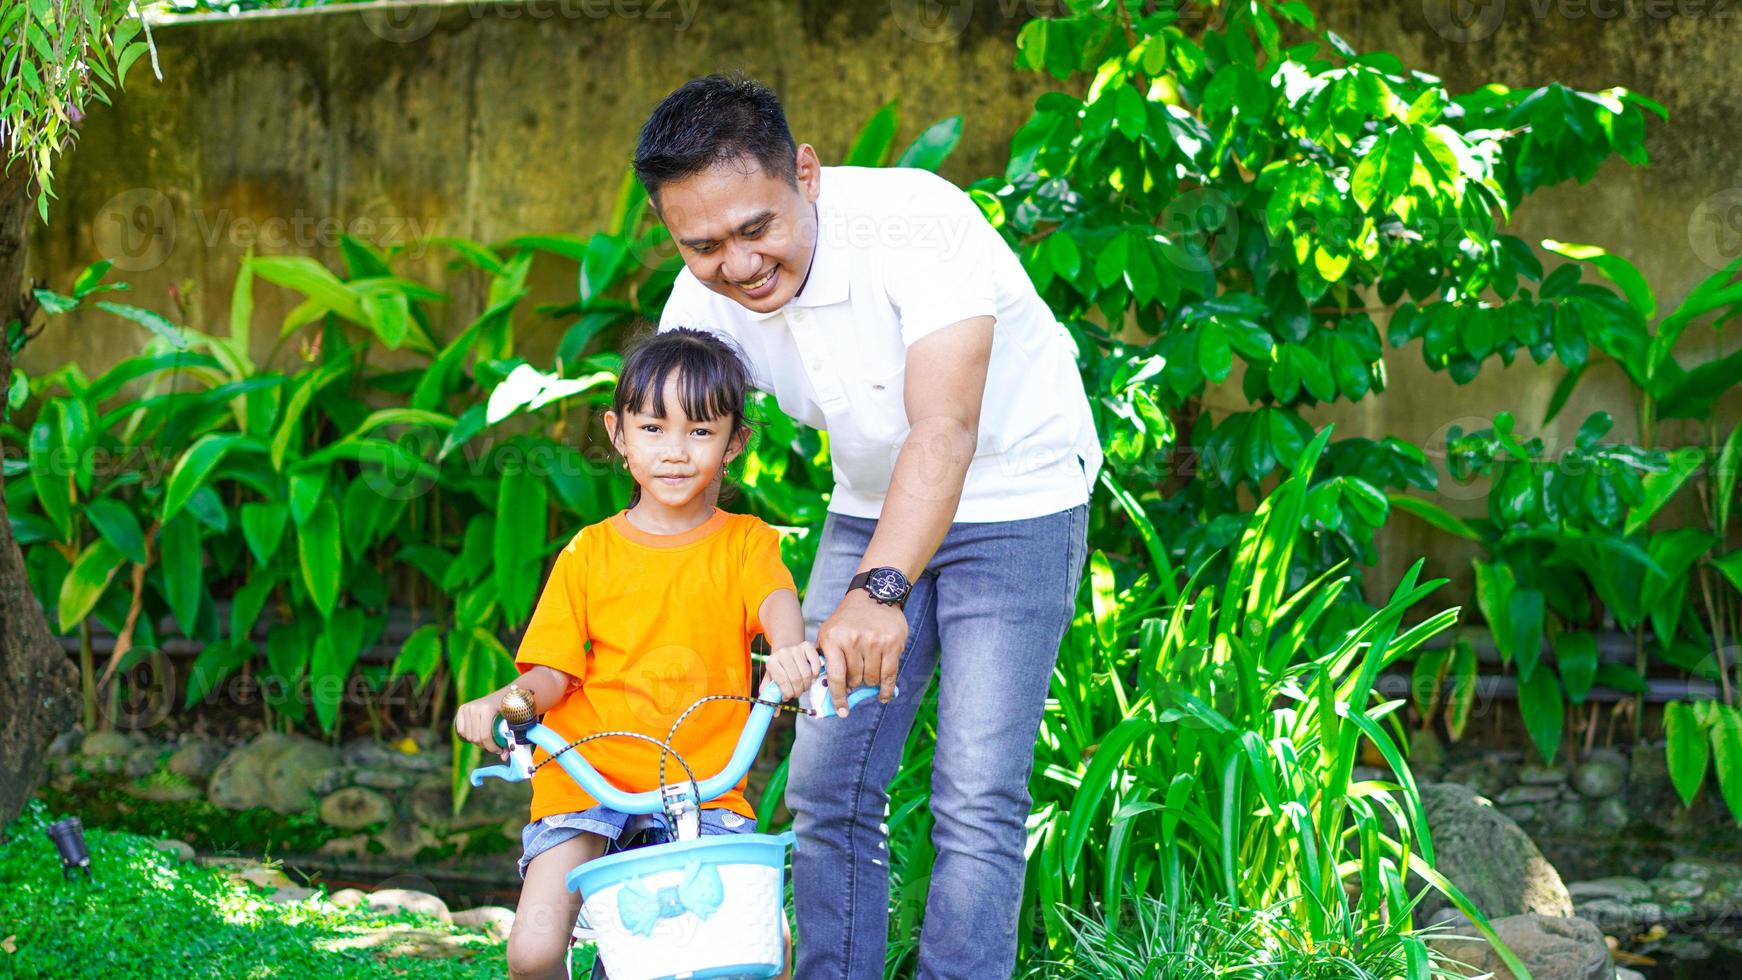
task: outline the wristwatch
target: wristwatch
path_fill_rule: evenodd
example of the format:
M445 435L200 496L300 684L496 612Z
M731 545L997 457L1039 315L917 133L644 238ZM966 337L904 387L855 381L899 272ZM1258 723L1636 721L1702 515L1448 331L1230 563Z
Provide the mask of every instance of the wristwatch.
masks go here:
M903 607L912 588L911 584L899 569L885 566L873 568L859 573L851 580L847 592L863 587L871 597L882 604Z

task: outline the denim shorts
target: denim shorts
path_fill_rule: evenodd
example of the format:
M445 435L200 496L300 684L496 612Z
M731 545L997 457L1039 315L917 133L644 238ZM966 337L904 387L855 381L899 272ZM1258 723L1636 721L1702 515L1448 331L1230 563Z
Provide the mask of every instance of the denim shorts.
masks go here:
M646 835L639 843L654 844L670 840L663 813L649 814L628 814L598 805L583 811L550 815L528 823L522 831L523 853L518 862L519 875L524 879L530 861L539 854L584 832L595 833L607 839L606 854L615 853L636 845L638 836ZM755 832L756 821L723 807L702 808L699 817L699 834L703 836Z

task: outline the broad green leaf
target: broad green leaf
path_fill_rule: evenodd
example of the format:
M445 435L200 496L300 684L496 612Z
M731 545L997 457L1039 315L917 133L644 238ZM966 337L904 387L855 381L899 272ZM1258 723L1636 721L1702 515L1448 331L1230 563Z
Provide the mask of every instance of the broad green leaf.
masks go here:
M229 640L221 640L204 645L194 662L187 679L187 686L183 710L192 709L239 667L253 656L254 649L251 643L236 643Z
M72 468L60 449L54 430L48 421L39 421L32 428L29 439L28 456L31 480L36 491L37 499L44 512L59 531L63 542L73 542L75 537L72 521Z
M1720 704L1714 704L1710 736L1713 761L1720 792L1738 825L1742 825L1742 715L1736 708Z
M100 537L86 547L62 582L58 600L59 632L70 633L90 614L122 565L123 558L119 550L106 539Z
M1453 686L1447 697L1446 716L1447 731L1454 741L1461 738L1467 726L1475 701L1478 664L1473 647L1467 640L1459 639L1452 643L1453 653L1450 672Z
M1472 541L1481 541L1480 534L1469 524L1433 502L1401 492L1390 492L1386 498L1392 508L1414 515L1435 528Z
M261 565L269 565L279 546L288 516L288 511L284 504L274 502L250 502L241 507L241 522L245 540L252 554Z
M85 515L95 529L106 540L125 558L138 564L146 564L148 558L144 533L137 518L125 502L115 497L101 497L85 505Z
M1710 757L1708 736L1705 728L1696 717L1691 705L1680 701L1671 701L1665 705L1664 722L1667 740L1666 753L1671 782L1685 806L1691 806L1705 779Z
M1703 468L1705 461L1705 452L1697 448L1672 453L1668 469L1647 474L1643 479L1644 497L1640 504L1630 509L1622 533L1630 535L1644 527L1682 486L1688 479Z
M338 509L332 498L322 498L305 521L297 528L298 552L301 569L311 600L324 618L333 616L340 587L343 557L341 547Z
M1546 763L1553 764L1563 735L1564 711L1562 691L1551 666L1540 663L1527 679L1520 679L1518 686L1519 709L1533 743Z
M1557 666L1568 698L1574 704L1583 704L1595 679L1598 666L1598 652L1595 635L1584 631L1567 631L1556 634L1553 641Z
M1535 589L1517 588L1511 595L1506 619L1508 652L1517 665L1520 680L1529 680L1536 668L1540 657L1544 631L1545 602L1543 593Z
M186 504L195 491L203 487L208 476L242 436L232 433L212 433L201 437L179 459L169 478L164 497L162 520L166 522L173 518Z
M1096 636L1104 650L1115 651L1119 650L1118 621L1118 599L1113 569L1104 552L1097 548L1090 557L1089 569L1091 604Z
M938 121L921 133L899 156L894 165L898 167L910 167L935 172L955 149L960 140L963 130L963 116L957 115Z
M841 164L845 166L880 167L887 161L899 121L899 109L898 100L889 100L862 127Z
M204 579L200 524L192 514L183 512L164 524L160 533L161 549L161 565L167 598L172 614L184 635L195 636L195 626L203 599L207 595L208 585Z
M543 479L522 465L505 469L498 485L497 514L492 553L494 561L492 571L498 600L509 623L517 628L531 612L541 572L546 532L548 489Z
M419 692L427 684L441 660L442 648L442 630L435 624L425 624L413 632L404 642L392 665L391 672L393 676L410 673L417 677Z

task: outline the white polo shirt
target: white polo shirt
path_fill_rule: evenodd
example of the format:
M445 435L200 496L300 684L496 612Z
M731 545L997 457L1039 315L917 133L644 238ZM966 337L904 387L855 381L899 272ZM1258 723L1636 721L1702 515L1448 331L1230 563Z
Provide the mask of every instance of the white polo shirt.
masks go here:
M773 394L782 410L799 422L828 431L835 484L828 510L862 518L878 518L908 426L904 401L904 374L908 347L940 328L977 316L995 317L994 337L976 447L955 520L963 523L1032 519L1087 502L1102 456L1076 363L1073 341L1038 295L1019 260L965 192L935 174L919 169L824 167L821 176L816 254L801 293L780 310L760 315L705 287L686 269L679 274L661 319L661 330L683 325L727 335L747 354L754 385Z

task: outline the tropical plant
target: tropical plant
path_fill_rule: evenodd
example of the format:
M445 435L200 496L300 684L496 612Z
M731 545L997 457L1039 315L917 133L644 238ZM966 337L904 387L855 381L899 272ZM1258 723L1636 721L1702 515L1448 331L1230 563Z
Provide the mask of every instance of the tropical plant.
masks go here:
M57 155L75 140L77 124L93 100L109 102L108 90L120 87L130 67L151 48L135 5L117 0L85 0L79 3L30 0L0 6L0 324L4 324L4 340L0 344L0 386L12 380L14 354L39 330L37 301L22 289L27 257L26 229L32 209L46 221ZM14 602L0 635L0 672L12 680L0 701L0 712L11 720L0 741L0 824L15 816L40 775L42 750L70 708L70 668L37 607L20 599L28 594L28 574L18 546L8 538L0 520L0 588ZM12 406L11 397L0 397L0 404Z
M1020 31L1016 66L1082 85L1043 95L1014 139L1005 173L974 185L973 193L1022 258L1046 300L1075 334L1113 473L1122 484L1164 486L1151 511L1175 568L1192 568L1237 540L1255 499L1313 436L1302 412L1314 406L1374 396L1385 387L1383 322L1396 346L1427 330L1428 365L1467 383L1489 357L1509 363L1524 349L1540 364L1556 351L1540 319L1526 316L1518 279L1540 268L1527 245L1498 229L1531 191L1567 179L1587 180L1611 153L1643 164L1644 111L1662 108L1622 88L1587 94L1556 85L1524 90L1493 84L1461 95L1383 52L1357 53L1299 2L1071 2L1060 16L1034 19ZM1373 535L1390 513L1385 489L1433 489L1437 477L1419 449L1396 439L1350 440L1323 453L1310 519L1304 522L1297 582L1342 561L1373 562ZM1251 408L1216 417L1202 409L1206 390L1237 383ZM1564 335L1582 338L1583 325L1569 320Z

